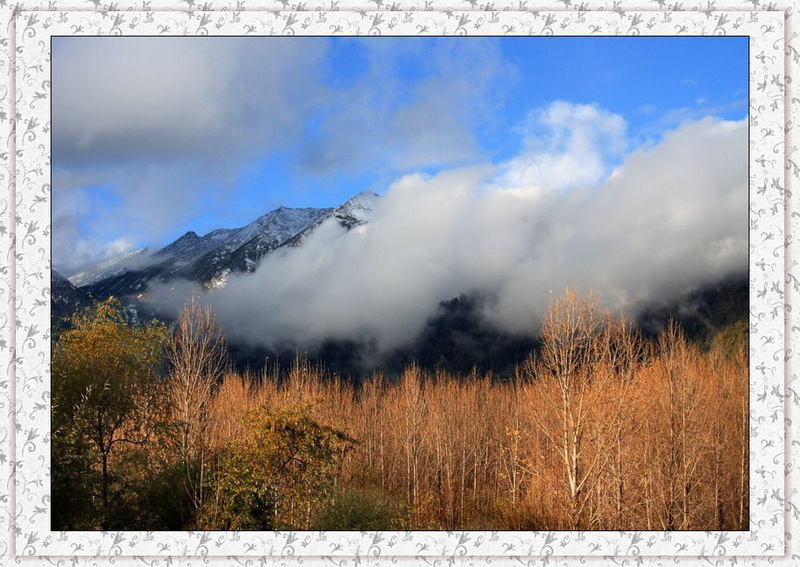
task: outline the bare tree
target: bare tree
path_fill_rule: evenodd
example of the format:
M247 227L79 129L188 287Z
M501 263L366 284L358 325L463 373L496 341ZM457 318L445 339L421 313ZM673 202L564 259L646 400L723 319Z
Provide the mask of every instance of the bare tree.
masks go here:
M539 359L529 359L526 374L536 377L533 387L540 409L533 416L540 430L560 456L563 472L567 505L565 526L571 529L597 527L602 520L607 499L592 499L593 491L606 488L599 482L616 453L621 466L624 409L633 378L639 348L625 321L616 320L601 309L595 296L581 297L574 289L568 289L565 294L551 303L542 330L542 347ZM616 470L616 499L622 499L624 473ZM558 428L545 416L548 412L558 416Z
M569 507L569 527L576 528L586 503L586 484L598 460L586 463L585 454L588 413L593 404L591 384L593 377L593 371L603 353L598 350L598 335L602 328L602 321L595 297L581 298L574 289L568 289L565 294L551 303L542 330L542 351L538 377L556 383L560 403L558 409L561 418L560 441L556 443L563 462Z
M194 298L189 300L173 329L167 348L167 356L171 369L168 381L173 419L178 428L179 452L185 471L186 488L198 513L204 502L203 488L207 465L206 458L206 436L208 424L207 414L213 393L229 366L225 336L217 324L209 307L201 304Z
M621 529L632 521L628 495L631 490L630 484L635 470L633 464L636 460L634 453L637 443L633 440L640 435L642 421L636 417L634 401L642 393L634 386L636 378L646 358L646 347L641 335L635 331L631 323L623 317L610 322L603 335L607 354L605 363L599 371L606 373L605 392L607 401L606 414L600 420L606 433L601 441L605 444L600 450L604 452L604 480L606 496L598 501L599 507L607 508L601 513L606 528Z
M423 372L417 365L411 365L404 372L400 379L398 386L399 391L398 404L402 409L404 419L400 426L401 443L405 454L406 473L405 473L407 497L415 513L420 513L423 503L422 496L426 488L422 479L426 472L427 458L424 449L424 434L429 411Z

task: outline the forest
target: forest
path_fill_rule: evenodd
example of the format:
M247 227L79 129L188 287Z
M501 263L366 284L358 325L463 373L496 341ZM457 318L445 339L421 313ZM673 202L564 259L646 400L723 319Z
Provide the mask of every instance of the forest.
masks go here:
M268 361L258 372L236 371L230 363L226 338L207 305L191 300L171 326L156 321L128 324L121 304L112 298L84 309L54 331L52 357L52 529L65 530L748 530L748 348L746 320L721 328L706 345L691 342L674 322L656 336L644 336L627 319L606 312L595 297L568 290L549 304L535 348L509 379L478 372L459 374L410 364L396 377L376 373L358 382L344 379L299 356L284 368Z

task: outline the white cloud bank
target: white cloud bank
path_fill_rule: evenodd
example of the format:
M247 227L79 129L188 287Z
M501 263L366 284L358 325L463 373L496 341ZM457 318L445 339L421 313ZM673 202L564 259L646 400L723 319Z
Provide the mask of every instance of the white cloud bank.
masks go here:
M748 157L746 121L726 122L709 118L690 123L666 134L660 144L631 153L607 179L609 141L621 143L622 120L592 107L551 107L549 116L589 117L550 124L556 145L527 145L522 155L499 167L479 167L445 171L435 176L409 175L394 183L379 202L373 221L348 233L333 222L324 226L291 253L266 256L255 274L231 278L224 289L208 295L221 322L232 336L268 345L311 349L327 338L367 341L380 353L414 340L440 302L464 292L480 291L490 297L483 314L499 330L535 334L551 290L558 294L568 285L598 293L605 306L632 314L642 303L657 300L748 267ZM523 164L558 164L538 167L534 186ZM569 166L578 173L586 162L591 172L569 175Z

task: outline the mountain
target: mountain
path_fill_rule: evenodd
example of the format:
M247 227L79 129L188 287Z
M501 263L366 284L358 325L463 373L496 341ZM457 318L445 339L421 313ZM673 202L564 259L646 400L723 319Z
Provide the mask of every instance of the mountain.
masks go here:
M743 321L746 329L749 315L749 295L750 289L748 273L732 273L724 278L715 282L686 290L666 303L659 305L650 305L639 313L636 318L636 324L646 335L655 335L665 328L670 320L674 320L682 328L688 339L707 347L715 335L731 325Z
M102 281L106 279L121 275L126 272L146 266L151 263L147 253L147 247L130 252L128 252L83 269L79 272L69 275L67 279L76 287L82 287Z
M514 376L515 368L542 345L539 338L531 335L515 335L500 331L488 324L481 314L486 297L478 293L465 294L440 302L437 311L429 317L421 333L412 343L389 352L379 361L380 371L390 377L398 377L409 364L414 363L432 373L439 369L468 376L474 368L480 375L489 372L497 379L509 379ZM645 309L634 321L645 336L653 338L665 328L670 320L675 320L681 327L689 340L707 349L716 335L739 324L746 336L749 307L749 281L746 273L731 274L716 282L689 290L673 299ZM331 372L356 381L370 373L373 367L365 367L364 362L369 355L369 345L349 340L331 340L323 343L317 351L308 354L313 361L321 363ZM239 370L260 370L265 360L292 361L297 354L294 350L273 351L259 346L234 343L230 345L233 362Z
M368 222L379 196L372 192L363 192L335 208L293 208L281 207L261 216L246 226L234 229L219 228L201 237L194 231L188 232L170 244L151 254L145 248L110 259L69 276L69 282L83 293L99 300L112 295L121 298L139 298L153 282L164 283L180 279L200 284L208 290L223 287L231 274L253 272L263 257L281 247L297 246L323 223L332 219L348 230Z
M176 268L180 268L188 264L207 253L224 244L235 230L225 229L217 229L202 237L198 236L194 231L189 231L177 240L158 251L152 256L165 259L171 259Z

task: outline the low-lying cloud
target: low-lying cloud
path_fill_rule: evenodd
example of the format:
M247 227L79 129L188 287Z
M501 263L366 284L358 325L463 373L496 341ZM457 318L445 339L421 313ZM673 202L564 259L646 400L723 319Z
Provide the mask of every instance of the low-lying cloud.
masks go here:
M607 308L632 314L640 307L748 267L748 154L746 121L730 122L707 118L666 133L659 144L630 153L623 161L617 148L611 157L623 162L609 175L594 174L582 184L559 177L518 175L521 163L546 164L556 159L556 146L527 145L521 155L502 165L448 170L433 176L414 174L398 179L378 201L371 222L347 232L333 220L322 226L298 248L266 256L254 274L231 277L225 288L206 295L230 336L274 348L289 346L310 351L329 338L369 343L379 354L414 341L442 301L463 293L478 292L487 297L482 316L502 332L536 334L548 299L570 285L584 292L594 290ZM596 109L571 107L571 113L593 113L601 130L564 132L561 154L572 156L571 167L580 171L583 159L608 166L609 140L620 140L625 123Z

